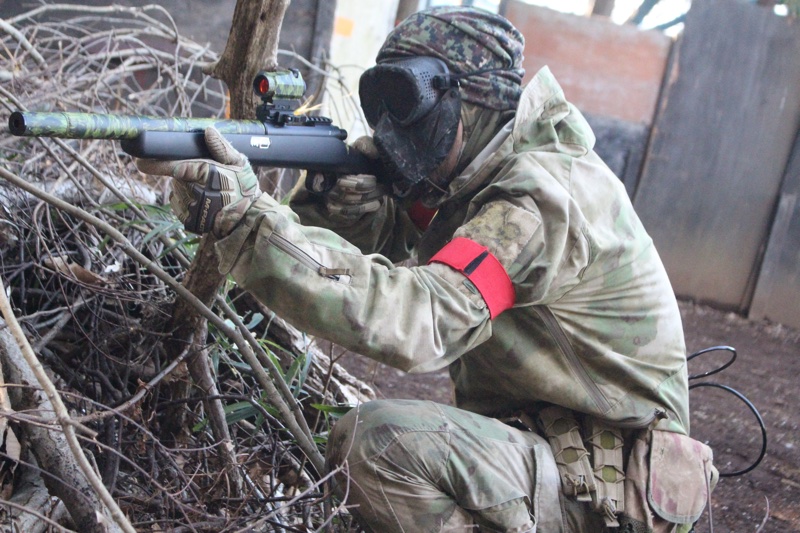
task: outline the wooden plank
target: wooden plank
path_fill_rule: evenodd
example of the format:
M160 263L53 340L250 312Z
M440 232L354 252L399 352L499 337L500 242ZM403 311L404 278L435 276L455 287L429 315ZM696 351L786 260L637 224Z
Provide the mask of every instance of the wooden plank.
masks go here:
M511 0L505 5L504 14L525 36L524 62L526 81L545 65L549 66L563 88L568 99L582 111L591 114L613 118L636 124L652 124L672 40L661 32L640 30L633 26L620 26L603 17L580 17L526 4L518 0Z
M791 160L787 168L782 187L781 200L771 233L763 266L760 273L753 300L748 317L755 319L767 319L800 329L800 133L798 131Z
M800 205L798 205L796 194L783 194L780 201L753 299L748 316L752 319L762 319L767 318L800 328L800 299L798 293L800 274L800 233L791 231L793 220L796 227L800 227Z
M288 7L282 25L279 44L281 49L295 52L300 56L318 66L322 63L323 58L329 57L334 24L334 16L336 3L322 0L293 0ZM282 55L278 60L282 68L295 68L299 70L307 84L306 95L315 95L324 79L322 75L307 66L304 62L289 56Z
M800 122L800 27L788 20L774 15L770 10L733 0L709 0L693 4L675 51L634 204L662 256L677 294L741 311L748 307L753 281L757 275L784 172Z

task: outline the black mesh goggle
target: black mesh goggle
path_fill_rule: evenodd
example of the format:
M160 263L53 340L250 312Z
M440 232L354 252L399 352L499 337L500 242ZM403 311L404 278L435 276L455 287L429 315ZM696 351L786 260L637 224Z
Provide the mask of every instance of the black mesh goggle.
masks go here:
M449 70L444 61L431 57L410 57L385 61L365 71L359 81L359 94L363 111L370 126L374 128L384 113L388 113L395 122L404 127L413 124L428 114L435 106L447 90L457 85L457 80L450 76Z

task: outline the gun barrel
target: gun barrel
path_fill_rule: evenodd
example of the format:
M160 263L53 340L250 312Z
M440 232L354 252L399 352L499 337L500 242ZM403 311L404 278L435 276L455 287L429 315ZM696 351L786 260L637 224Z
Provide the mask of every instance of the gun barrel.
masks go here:
M78 139L134 139L144 131L201 132L207 127L214 126L223 134L265 135L266 131L265 124L256 120L232 120L208 118L184 118L178 117L170 118L146 116L59 112L25 112L15 111L10 116L8 126L11 133L18 136L39 136Z

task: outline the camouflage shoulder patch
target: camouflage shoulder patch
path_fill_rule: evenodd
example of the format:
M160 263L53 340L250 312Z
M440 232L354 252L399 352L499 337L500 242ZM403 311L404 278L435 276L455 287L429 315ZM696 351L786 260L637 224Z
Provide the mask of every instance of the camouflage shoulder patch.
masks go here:
M516 259L526 246L541 224L540 218L534 213L518 207L506 201L501 200L489 203L482 207L476 216L455 232L454 237L462 237L467 238L486 246L508 272Z

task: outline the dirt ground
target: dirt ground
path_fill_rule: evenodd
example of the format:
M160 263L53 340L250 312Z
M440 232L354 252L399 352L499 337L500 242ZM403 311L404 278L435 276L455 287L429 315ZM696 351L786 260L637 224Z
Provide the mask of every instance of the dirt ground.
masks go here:
M796 404L800 366L800 332L775 324L748 321L737 315L686 302L680 302L689 353L715 346L729 346L736 349L737 358L731 367L716 375L694 380L690 383L712 382L730 386L745 395L759 410L766 427L768 440L767 453L757 469L739 476L722 478L712 497L713 530L734 533L761 531L771 533L800 531L800 416ZM733 472L745 469L757 458L761 450L762 434L756 419L743 401L717 388L702 387L691 391L693 437L708 443L714 449L716 466L723 472ZM359 356L346 355L340 362L352 373L373 386L379 397L428 399L451 404L449 377L445 371L422 375L409 375ZM729 359L731 352L721 351L696 358L690 362L690 374L700 374L711 370ZM698 533L710 531L706 512L695 529Z

